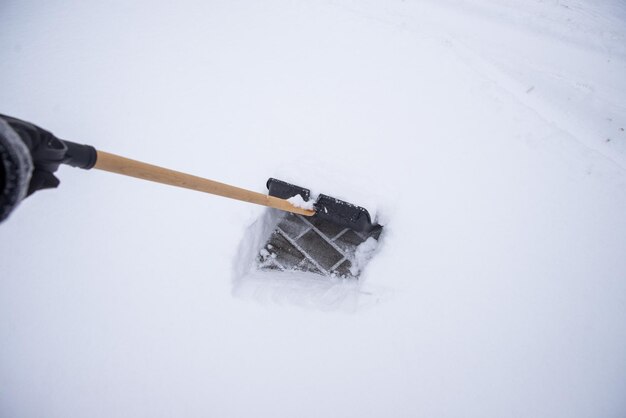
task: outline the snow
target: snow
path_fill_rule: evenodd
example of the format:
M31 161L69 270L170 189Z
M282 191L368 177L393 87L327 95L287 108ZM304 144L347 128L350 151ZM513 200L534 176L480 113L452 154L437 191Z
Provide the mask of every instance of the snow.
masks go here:
M310 210L314 210L315 208L315 201L311 199L310 201L305 201L301 195L299 194L298 194L294 196L287 199L287 201L291 203L293 206L304 209Z
M371 237L370 237L357 247L355 251L355 259L350 271L355 276L364 269L366 265L373 257L378 246L377 240Z
M177 3L141 0L133 2L3 2L0 6L1 112L34 121L65 139L92 144L99 149L259 191L271 176L365 207L385 228L384 238L357 284L266 274L241 281L241 271L264 244L251 242L273 222L262 207L100 172L61 168L61 188L29 196L0 229L0 417L208 416L579 417L623 416L626 410L626 132L626 5L622 2L512 0L219 2L184 0Z

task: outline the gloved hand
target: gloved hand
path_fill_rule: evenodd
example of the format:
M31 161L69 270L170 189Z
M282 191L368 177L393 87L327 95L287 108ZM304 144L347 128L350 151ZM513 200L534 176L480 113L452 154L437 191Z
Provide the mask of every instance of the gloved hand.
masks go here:
M29 122L0 114L0 118L6 121L9 125L19 136L30 152L30 156L34 167L32 173L28 188L27 195L30 195L36 191L49 188L56 188L61 183L53 174L64 160L67 149L64 143L48 131L41 128Z
M60 182L53 174L64 160L67 148L64 143L49 132L30 123L0 114L0 221L4 220L17 205L26 197L38 190L49 188L56 188Z

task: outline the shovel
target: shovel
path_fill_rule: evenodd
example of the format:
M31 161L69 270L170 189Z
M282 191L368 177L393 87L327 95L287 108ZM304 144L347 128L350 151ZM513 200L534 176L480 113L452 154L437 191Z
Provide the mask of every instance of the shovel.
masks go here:
M368 233L380 226L372 224L370 216L366 209L323 194L319 196L313 205L313 209L308 209L296 206L287 200L299 194L305 201L309 199L309 190L274 179L270 179L267 185L271 192L267 195L181 172L149 164L98 150L92 146L78 144L70 141L60 140L67 148L63 162L68 165L85 169L97 169L150 181L193 190L256 204L307 217L315 217L318 221L327 222L359 232Z

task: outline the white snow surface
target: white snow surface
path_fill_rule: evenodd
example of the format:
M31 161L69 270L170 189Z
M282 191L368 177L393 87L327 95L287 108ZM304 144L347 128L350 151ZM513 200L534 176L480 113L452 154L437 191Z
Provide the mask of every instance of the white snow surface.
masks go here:
M354 261L349 271L354 275L356 275L362 271L370 260L373 258L378 247L378 241L372 237L370 237L357 247L356 246Z
M381 244L356 285L270 275L269 282L285 281L279 293L266 298L240 298L236 279L248 229L266 213L262 207L100 172L60 168L61 188L29 196L0 230L0 417L242 417L622 417L626 415L626 51L626 2L605 0L273 1L7 1L0 3L0 112L34 121L65 139L96 145L100 149L263 192L267 177L279 178L366 207L386 228Z

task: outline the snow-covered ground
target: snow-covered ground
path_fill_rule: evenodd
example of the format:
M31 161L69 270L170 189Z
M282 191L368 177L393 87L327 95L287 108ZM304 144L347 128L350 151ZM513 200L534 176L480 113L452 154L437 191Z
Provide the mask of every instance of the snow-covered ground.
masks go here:
M0 230L0 417L244 417L623 417L626 412L626 5L623 1L559 0L303 1L28 1L6 0L0 3L0 112L31 120L67 139L262 192L270 175L365 206L384 224L386 232L359 285L314 286L275 277L262 298L236 291L242 244L254 222L265 214L261 207L99 172L61 168L61 188L29 197Z

